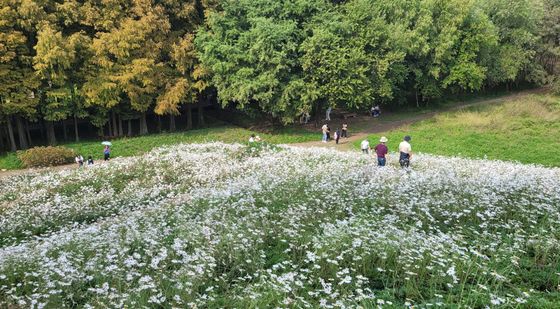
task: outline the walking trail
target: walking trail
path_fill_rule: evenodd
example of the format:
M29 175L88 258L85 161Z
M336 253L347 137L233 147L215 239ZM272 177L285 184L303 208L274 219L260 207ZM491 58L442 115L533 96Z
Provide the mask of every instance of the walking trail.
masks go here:
M305 147L323 147L346 151L354 150L353 146L354 142L362 140L368 136L374 134L381 133L397 129L431 118L439 114L476 106L498 104L513 100L536 93L544 92L544 89L533 89L495 98L473 102L459 103L447 108L440 109L435 111L420 113L413 113L402 115L388 113L384 113L378 118L374 118L370 116L360 116L345 120L349 128L349 138L344 138L339 140L339 145L332 140L326 143L321 142L321 131L320 127L324 123L328 123L331 130L331 137L336 129L342 127L343 119L334 119L331 121L324 121L320 123L319 127L315 128L313 124L308 125L308 130L313 130L317 132L318 140L316 141L291 144L292 146Z
M484 105L497 104L516 99L535 93L545 92L545 89L534 89L503 96L493 99L483 100L470 103L459 103L447 108L441 109L436 111L420 113L398 114L384 113L378 118L373 118L369 116L358 116L347 120L349 128L349 138L341 139L338 145L333 141L324 144L321 140L320 126L315 128L313 124L309 124L305 127L311 131L317 132L318 141L291 144L292 146L305 147L326 147L344 151L348 151L353 149L352 145L356 141L362 140L369 135L379 133L385 132L403 127L424 120L434 117L438 114L470 107ZM0 171L0 178L36 172L41 172L77 168L76 164L69 164L67 165L36 169L26 169L18 170ZM335 119L332 121L328 122L332 132L342 127L343 119ZM96 164L101 163L99 160Z

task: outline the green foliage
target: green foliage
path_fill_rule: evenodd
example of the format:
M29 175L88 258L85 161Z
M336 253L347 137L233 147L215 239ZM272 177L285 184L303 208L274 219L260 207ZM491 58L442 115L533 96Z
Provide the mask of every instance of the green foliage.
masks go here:
M486 64L489 70L488 77L489 82L495 84L503 82L510 82L520 80L526 78L530 80L532 76L538 75L537 70L543 70L538 66L533 65L532 62L535 58L538 35L538 25L539 21L542 17L542 6L538 1L526 0L518 0L512 1L506 0L488 1L480 1L482 7L495 26L498 37L498 45L487 55Z
M140 134L147 133L146 114L179 115L185 104L213 101L215 95L222 106L234 105L246 111L261 111L284 123L291 123L303 113L319 113L328 106L363 110L374 104L400 105L408 101L425 102L452 93L472 92L489 87L510 87L522 83L558 85L560 42L560 0L452 0L446 1L424 0L264 0L108 1L0 0L0 115L8 126L14 115L28 121L45 120L51 124L68 119L86 118L99 128L116 119L141 119ZM49 141L56 141L52 128Z
M37 97L30 95L35 92L38 85L38 81L31 67L31 50L29 47L29 42L28 33L19 27L19 24L23 22L23 17L18 15L17 7L9 5L8 1L4 0L0 2L0 110L5 114L17 114L32 117L35 115L38 102Z
M289 123L303 111L309 109L302 97L305 88L299 55L299 48L306 34L304 24L307 19L320 12L328 9L327 2L320 0L295 0L285 1L263 0L243 0L241 1L226 1L222 4L223 12L210 13L207 23L207 29L202 29L195 40L202 65L210 70L212 75L211 84L217 88L220 101L224 106L233 103L240 108L248 107L254 104L264 111Z
M18 157L24 167L45 167L61 165L70 163L74 162L75 154L74 150L65 147L59 146L53 147L49 146L47 147L36 147L23 151L18 152Z

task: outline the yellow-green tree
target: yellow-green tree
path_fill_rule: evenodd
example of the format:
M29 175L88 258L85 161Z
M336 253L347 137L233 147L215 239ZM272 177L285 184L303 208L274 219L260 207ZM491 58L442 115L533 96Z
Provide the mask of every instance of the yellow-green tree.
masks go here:
M25 17L33 17L35 9L40 10L33 3L16 1L0 0L0 111L6 121L11 151L17 148L14 136L13 122L15 118L18 134L20 148L28 148L29 140L25 132L22 118L36 118L36 109L38 102L37 94L38 82L31 63L32 55L29 38L32 31L32 26Z

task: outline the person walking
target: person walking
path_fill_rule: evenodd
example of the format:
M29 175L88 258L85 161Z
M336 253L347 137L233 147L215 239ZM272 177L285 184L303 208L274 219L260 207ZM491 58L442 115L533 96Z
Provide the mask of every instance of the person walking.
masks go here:
M399 145L399 162L402 168L408 168L410 165L410 161L412 157L412 151L411 144L408 142L412 141L410 136L405 136L403 140Z
M327 141L327 132L328 128L326 124L324 124L321 129L322 131L322 142L326 143Z
M111 151L109 146L107 145L105 145L104 152L104 160L107 161L110 159L110 153Z
M339 144L339 140L341 136L341 133L339 129L337 127L337 129L334 134L334 137L336 144Z
M342 128L341 137L348 138L348 134L347 132L348 130L348 126L346 122L342 124Z
M329 126L327 124L327 129L326 133L327 137L326 136L327 142L331 140L331 136L330 134L331 130Z
M370 146L369 141L366 139L364 139L361 143L361 149L364 154L369 154Z
M331 121L330 115L332 111L332 108L330 107L328 107L326 111L326 119L324 120L329 121Z
M388 140L384 135L380 140L380 143L374 147L374 150L376 154L378 163L378 166L385 166L386 164L386 156L388 152L388 148L387 148L386 144Z

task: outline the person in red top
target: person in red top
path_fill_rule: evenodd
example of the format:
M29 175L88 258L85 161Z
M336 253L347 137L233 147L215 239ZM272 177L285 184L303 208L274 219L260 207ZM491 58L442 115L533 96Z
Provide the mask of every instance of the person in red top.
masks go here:
M374 147L375 153L376 153L378 162L378 166L385 166L386 164L386 156L388 152L388 147L387 149L386 142L389 140L384 136L380 138L380 143Z

